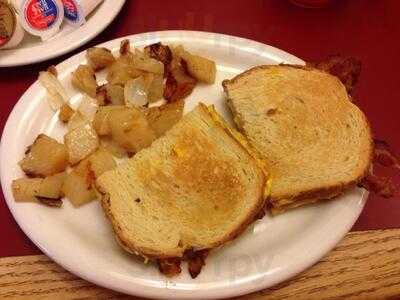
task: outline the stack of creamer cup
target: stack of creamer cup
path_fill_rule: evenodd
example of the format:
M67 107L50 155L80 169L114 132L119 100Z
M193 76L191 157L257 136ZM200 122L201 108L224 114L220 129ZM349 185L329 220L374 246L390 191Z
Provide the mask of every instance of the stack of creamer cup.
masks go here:
M78 27L82 25L85 21L86 16L92 12L103 0L0 0L0 49L7 49L16 47L23 39L25 31L35 36L40 37L43 41L47 40L56 34L60 29L61 24L65 21L72 26Z

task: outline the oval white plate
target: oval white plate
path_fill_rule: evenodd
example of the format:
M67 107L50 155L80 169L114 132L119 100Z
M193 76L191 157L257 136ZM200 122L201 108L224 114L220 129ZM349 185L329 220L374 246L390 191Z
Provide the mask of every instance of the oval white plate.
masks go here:
M145 265L136 258L123 252L113 238L110 227L97 201L75 210L66 200L62 209L55 209L33 204L15 203L10 189L11 181L23 175L17 164L22 157L26 146L30 145L39 132L43 132L62 140L64 129L44 99L44 89L36 83L29 88L16 105L7 122L1 142L1 183L9 208L22 229L41 250L66 269L85 279L102 286L133 295L170 299L200 299L229 297L248 293L274 285L294 275L315 263L334 246L349 230L359 215L365 202L366 194L362 189L355 189L345 194L341 199L294 210L276 217L266 216L231 244L211 253L200 275L194 280L188 276L185 266L180 277L168 279L160 274L154 265ZM288 63L303 64L302 60L275 48L254 41L218 34L181 31L147 33L130 36L131 43L139 47L159 41L166 43L180 43L192 51L214 59L218 67L217 82L213 85L199 85L187 100L185 110L191 110L199 100L215 104L219 112L229 119L229 114L224 104L221 81L255 65L264 64ZM84 53L80 53L57 66L60 77L71 93L75 94L69 83L69 74L79 64L85 60ZM121 39L102 44L117 51ZM76 95L72 102L80 101Z
M75 28L63 22L60 31L48 41L43 42L37 37L32 36L26 33L23 41L16 49L0 50L0 67L5 67L25 65L45 61L60 56L73 50L79 47L92 39L105 29L114 19L117 16L126 0L104 0L89 16L86 23L79 28Z

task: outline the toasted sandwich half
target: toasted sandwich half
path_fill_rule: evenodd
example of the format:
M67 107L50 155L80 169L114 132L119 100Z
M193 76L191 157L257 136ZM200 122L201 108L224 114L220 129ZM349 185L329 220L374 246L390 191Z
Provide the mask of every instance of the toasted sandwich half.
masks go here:
M231 130L211 107L199 104L195 109L187 114L162 137L157 140L149 147L139 152L126 163L102 175L97 181L97 187L103 195L102 200L103 209L111 222L117 239L122 247L126 250L151 260L157 260L161 271L172 274L167 266L181 261L188 252L209 250L222 245L236 237L248 227L263 210L268 189L266 169L262 161L239 133Z
M361 110L351 102L344 86L336 77L322 71L309 67L282 65L256 67L222 83L227 96L227 101L239 129L266 160L271 174L272 185L271 198L272 212L279 212L319 200L333 198L358 183L366 176L371 163L373 148L372 138L368 122Z

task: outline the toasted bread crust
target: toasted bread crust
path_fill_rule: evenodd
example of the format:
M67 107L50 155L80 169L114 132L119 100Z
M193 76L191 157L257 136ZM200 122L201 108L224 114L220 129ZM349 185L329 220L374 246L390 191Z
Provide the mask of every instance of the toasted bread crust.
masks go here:
M110 221L118 243L123 249L132 254L135 254L141 256L146 259L154 260L172 258L178 258L177 256L164 253L159 253L147 248L140 248L127 238L124 235L124 233L120 227L118 220L115 218L111 211L111 207L110 198L108 194L101 190L100 186L97 186L98 191L102 195L101 202L104 212ZM246 218L239 226L229 233L222 239L216 243L212 244L212 246L206 249L194 249L197 250L211 250L233 240L246 230L250 224L257 220L260 212L264 208L265 202L264 192L265 186L265 179L264 184L260 187L258 206L251 210Z
M150 249L141 248L136 245L130 241L130 239L125 236L123 231L120 226L118 220L116 219L111 211L111 206L109 194L108 194L101 190L99 186L97 186L98 191L102 195L101 202L105 214L110 221L114 232L117 243L126 251L132 254L138 255L142 257L146 260L148 259L152 260L168 258L175 257L167 254L159 253L155 252Z
M374 144L370 127L369 121L363 115L365 122L368 124L370 148L369 147L368 163L362 173L355 179L351 181L341 183L333 186L325 187L318 188L302 192L292 199L291 203L284 205L279 205L279 198L274 202L272 198L270 201L273 207L272 213L275 214L283 212L289 209L317 202L318 201L328 200L338 196L342 194L346 191L358 185L369 173L372 165L374 154ZM286 199L285 195L280 199Z
M278 197L273 197L269 200L271 204L271 210L272 214L277 214L285 211L289 209L327 199L331 199L341 194L360 183L367 175L371 166L373 157L373 140L370 125L364 114L361 114L366 124L369 138L368 154L366 156L364 163L364 168L359 173L361 174L356 178L349 181L341 182L335 185L329 186L323 186L316 188L302 191L296 195L291 194L281 195ZM224 80L222 83L223 88L228 98L227 103L233 113L235 110L229 98L228 85L234 84L240 79L260 70L268 69L272 66L268 65L260 65L252 68L240 74L229 80ZM323 73L327 73L318 69L309 66L281 64L282 66L305 70L311 70ZM246 135L246 134L238 119L234 118L234 120L239 130L242 134ZM348 95L350 102L351 100L350 95ZM340 82L338 78L332 75L330 75L336 78Z
M240 79L260 70L271 68L271 66L271 65L259 65L261 66L256 66L249 69L237 75L231 79L227 79L222 81L222 85L224 90L226 94L228 93L227 89L227 85L230 84L234 84ZM306 65L294 65L286 64L282 63L281 66L285 66L304 70L316 70L320 72L324 72ZM276 66L277 65L273 65L272 66Z

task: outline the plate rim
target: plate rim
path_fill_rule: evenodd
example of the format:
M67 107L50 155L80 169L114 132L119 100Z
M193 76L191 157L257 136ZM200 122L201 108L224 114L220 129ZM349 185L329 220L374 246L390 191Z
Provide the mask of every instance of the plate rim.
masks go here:
M59 257L52 255L51 250L45 247L38 241L32 239L27 225L17 218L17 214L16 210L10 203L14 200L7 197L5 192L6 188L3 178L6 170L0 166L0 174L2 190L8 207L14 219L25 234L40 250L58 264L68 271L83 279L103 287L127 294L132 295L149 298L170 299L171 296L177 299L190 299L201 296L202 299L218 299L243 295L267 288L293 277L316 263L332 249L336 246L339 241L347 234L358 218L363 209L369 193L364 190L352 215L352 219L347 219L342 226L342 230L334 232L334 234L324 246L318 248L317 254L312 255L312 259L304 259L294 265L291 269L281 273L273 279L266 276L261 280L252 281L247 283L233 283L230 289L224 289L220 287L214 287L207 290L194 290L198 293L193 296L193 290L189 290L169 288L153 287L142 285L135 283L135 292L132 287L127 287L120 284L117 281L94 276L89 272L78 268L73 264L66 263ZM182 38L195 36L201 39L206 39L216 35L223 39L227 39L232 40L238 43L250 43L253 49L255 45L271 51L278 57L300 62L302 60L289 53L275 47L249 39L224 34L199 31L174 30L156 31L130 35L107 41L96 46L103 46L112 43L116 43L124 39L136 39L150 35L154 35L156 40L171 37L178 37ZM4 141L7 137L7 133L10 129L11 121L15 116L22 105L22 100L35 91L40 86L36 80L24 93L15 105L8 118L5 125L0 142L0 163L4 156L5 148ZM56 67L61 67L81 55L86 49L60 62Z
M27 48L20 48L0 50L0 56L6 54L11 53L14 51L18 51L18 55L17 59L12 60L13 55L12 54L2 61L0 58L0 67L13 67L29 65L46 61L66 54L78 48L93 39L106 29L110 24L118 15L125 4L126 0L111 0L114 4L114 8L111 12L110 17L103 22L91 29L89 34L85 35L80 35L78 30L67 33L66 36L61 36L48 43L66 45L66 47L60 47L59 45L57 51L48 52L44 55L32 59L31 51L40 52L41 49L47 48L50 44L40 44L36 46ZM59 40L69 35L73 42L65 44ZM20 58L25 55L26 59L22 59ZM64 25L69 25L64 22ZM33 50L32 48L37 48Z

